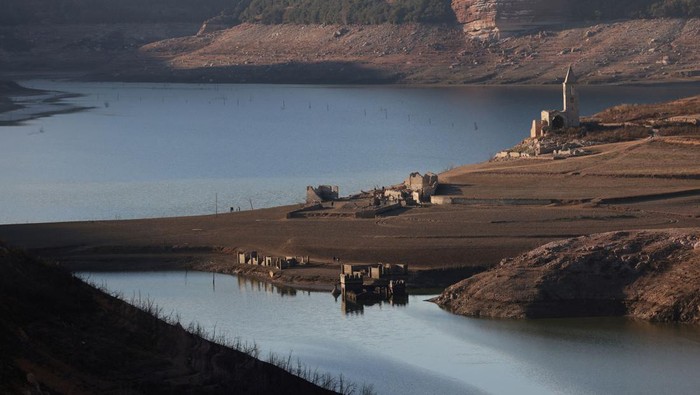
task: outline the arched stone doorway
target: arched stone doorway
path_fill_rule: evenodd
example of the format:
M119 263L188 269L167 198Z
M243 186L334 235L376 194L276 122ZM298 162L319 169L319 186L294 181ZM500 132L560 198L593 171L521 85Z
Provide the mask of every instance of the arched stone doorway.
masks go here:
M564 118L560 115L556 115L552 120L552 124L551 125L552 129L561 129L564 127L565 123L565 122Z

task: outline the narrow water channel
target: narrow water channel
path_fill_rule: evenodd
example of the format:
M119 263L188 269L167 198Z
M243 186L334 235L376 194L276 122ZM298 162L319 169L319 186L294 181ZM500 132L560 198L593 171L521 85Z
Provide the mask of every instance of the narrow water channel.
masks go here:
M520 321L474 319L451 315L426 300L432 295L410 295L407 304L395 305L383 303L351 309L328 293L287 289L241 277L199 272L149 272L103 273L78 273L82 278L119 294L125 299L139 298L152 300L167 314L179 315L182 323L198 322L205 330L258 344L263 360L272 352L280 356L291 355L309 368L338 375L360 384L370 384L380 394L662 394L694 394L700 387L700 327L647 323L620 319L573 319Z

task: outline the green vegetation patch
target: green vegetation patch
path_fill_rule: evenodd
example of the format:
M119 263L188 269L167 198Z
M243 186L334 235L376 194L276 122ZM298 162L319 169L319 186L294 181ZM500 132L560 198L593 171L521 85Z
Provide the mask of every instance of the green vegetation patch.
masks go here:
M449 0L397 0L390 3L384 0L243 0L249 2L248 6L237 15L240 22L255 22L269 24L289 23L296 24L372 24L391 23L398 24L411 22L422 23L451 23L455 21L455 16ZM239 7L224 12L234 16Z
M0 13L0 26L33 23L90 23L157 22L161 23L182 22L200 23L212 17L224 18L230 24L246 22L270 24L288 23L305 24L455 23L456 19L450 0L147 0L3 0ZM690 17L700 17L700 0L561 0L567 2L571 13L569 17L574 20L605 20L625 18Z
M570 5L573 15L573 20L602 20L636 18L682 17L700 17L700 0L617 0L613 1L605 0L571 0Z

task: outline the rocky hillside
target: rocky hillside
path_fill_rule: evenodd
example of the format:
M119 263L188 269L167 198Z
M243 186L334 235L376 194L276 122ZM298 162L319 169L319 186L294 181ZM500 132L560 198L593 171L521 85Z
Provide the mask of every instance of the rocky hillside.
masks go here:
M313 393L322 394L331 393L269 364L255 359L241 352L212 343L189 333L178 325L173 326L86 285L58 267L50 266L0 244L0 365L0 393L5 394L182 394L186 393L209 394Z
M603 23L611 18L667 15L689 17L700 15L698 0L622 0L615 2L596 0L575 1L533 0L396 0L354 0L340 3L321 0L241 0L237 1L209 0L194 13L185 12L196 3L192 0L177 0L171 8L164 0L151 2L141 10L135 0L100 7L106 0L92 1L90 7L78 7L83 1L11 0L0 18L0 74L43 74L70 73L101 80L149 81L307 83L509 84L516 83L538 84L559 82L568 65L573 64L583 83L608 83L700 81L700 23L698 19L637 19Z
M670 17L700 17L700 3L696 0L618 0L613 2L604 0L452 0L451 4L457 19L467 33L484 38L493 37L504 37L534 30L542 30L553 27L560 28L568 24L590 23L590 21L606 21L622 19Z
M340 1L314 0L150 0L146 2L139 0L4 0L0 20L0 24L73 23L201 22L208 18L220 16L229 23L254 22L269 23L354 24L404 23L409 22L438 23L454 22L456 13L464 24L466 20L474 22L482 18L486 21L521 24L525 26L543 26L552 22L594 20L647 17L700 17L700 5L697 0L542 0L346 0ZM545 25L537 25L538 20Z
M664 122L680 121L700 119L700 95L696 96L688 97L664 103L650 104L623 104L609 108L594 115L590 118L602 123L630 123L656 125L663 127ZM700 126L696 120L695 126Z
M700 323L700 229L614 232L581 237L549 243L515 258L502 261L499 266L464 280L448 288L434 301L444 308L457 314L480 317L525 318L626 315L635 318L653 321Z
M582 83L654 82L684 80L700 80L700 20L668 20L651 21L641 20L601 24L559 31L546 31L535 34L489 41L468 38L457 28L414 24L365 26L273 25L242 24L226 30L152 43L141 48L141 59L157 59L175 77L187 80L282 82L378 82L463 84L468 83L559 83L567 67L572 63ZM163 70L150 67L151 71Z
M7 25L15 25L97 23L134 23L145 22L154 23L199 22L218 14L234 0L120 0L116 1L110 0L3 0L0 16L0 26Z
M452 7L459 23L463 25L464 31L470 34L486 38L493 35L504 37L525 31L535 29L542 30L550 26L560 26L570 18L566 2L558 0L452 0Z

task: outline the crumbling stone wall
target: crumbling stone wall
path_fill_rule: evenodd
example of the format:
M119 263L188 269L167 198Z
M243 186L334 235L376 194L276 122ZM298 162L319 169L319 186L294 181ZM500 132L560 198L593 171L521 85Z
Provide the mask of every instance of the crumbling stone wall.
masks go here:
M416 202L429 201L430 197L435 194L438 184L438 175L429 172L424 175L416 172L410 174L404 183L407 189L411 191L413 195L413 198Z
M326 201L338 200L339 196L339 190L338 186L325 185L321 185L316 188L311 186L307 186L307 193L306 200L307 204L318 203Z

